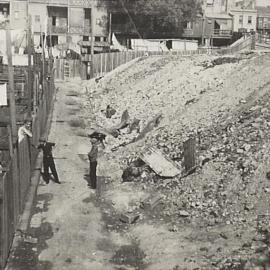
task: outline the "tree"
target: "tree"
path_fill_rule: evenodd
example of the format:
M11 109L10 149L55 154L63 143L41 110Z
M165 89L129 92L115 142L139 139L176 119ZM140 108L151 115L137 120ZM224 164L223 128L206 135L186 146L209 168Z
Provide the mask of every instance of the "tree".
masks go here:
M170 35L175 32L179 37L183 30L185 22L195 21L197 16L201 13L202 0L128 0L130 1L122 0L117 1L120 5L128 15L130 20L130 23L136 26L138 32L143 36L148 36L152 33L164 33Z

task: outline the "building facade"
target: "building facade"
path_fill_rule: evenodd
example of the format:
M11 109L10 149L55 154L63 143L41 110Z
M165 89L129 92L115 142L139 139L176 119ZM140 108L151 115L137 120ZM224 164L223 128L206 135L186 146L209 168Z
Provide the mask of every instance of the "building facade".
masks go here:
M52 46L64 44L76 44L81 41L87 41L90 43L84 47L90 46L91 36L91 31L93 31L94 41L100 45L96 47L108 47L109 33L109 27L108 14L106 6L101 4L99 0L38 0L18 1L0 0L0 16L6 16L10 21L11 29L27 29L28 21L28 15L30 15L31 21L31 26L34 38L34 45L39 46L46 35L47 37L47 44ZM91 27L92 20L95 24ZM93 21L91 18L93 15Z
M257 13L256 9L237 9L235 8L230 10L230 14L232 15L233 19L233 31L236 32L247 32L256 31L257 17Z
M267 7L259 6L257 7L256 8L258 13L257 16L257 31L262 34L270 34L270 7Z

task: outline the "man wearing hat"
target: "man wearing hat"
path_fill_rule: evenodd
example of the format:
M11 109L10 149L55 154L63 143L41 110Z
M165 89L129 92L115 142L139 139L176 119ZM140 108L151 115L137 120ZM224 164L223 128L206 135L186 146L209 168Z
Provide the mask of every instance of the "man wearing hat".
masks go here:
M88 182L88 184L91 188L96 189L97 183L97 179L96 172L98 156L99 149L98 148L101 143L101 145L104 150L105 146L102 140L104 140L106 136L103 134L97 132L93 132L93 133L88 135L88 136L90 139L91 145L91 149L89 153L88 154L89 161L90 163L89 174L90 178L90 182Z
M56 169L53 156L52 153L52 147L55 146L55 143L49 142L47 142L45 138L41 138L39 141L40 143L37 148L37 149L41 149L43 152L43 161L44 177L44 181L48 184L50 179L49 170L50 169L52 173L54 178L54 182L60 184L60 183Z

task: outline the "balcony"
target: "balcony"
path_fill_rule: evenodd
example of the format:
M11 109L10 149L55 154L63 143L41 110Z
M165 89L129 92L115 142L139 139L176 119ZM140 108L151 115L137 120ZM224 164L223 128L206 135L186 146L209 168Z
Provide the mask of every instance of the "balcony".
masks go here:
M231 37L232 35L232 30L228 30L214 29L213 32L213 36L216 37L221 37L219 38L227 37Z

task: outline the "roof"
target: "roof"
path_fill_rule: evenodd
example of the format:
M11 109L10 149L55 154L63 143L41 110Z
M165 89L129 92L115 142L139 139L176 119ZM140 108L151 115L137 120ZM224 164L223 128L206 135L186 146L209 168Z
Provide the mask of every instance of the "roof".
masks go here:
M110 44L108 42L96 41L94 43L95 48L96 47L110 47ZM91 41L80 41L79 40L78 45L83 46L91 46Z
M257 12L258 10L258 15L270 15L270 6L256 6Z
M218 13L206 12L205 15L207 18L223 19L228 19L226 20L231 19L233 18L229 15L224 13Z
M231 9L230 12L231 14L238 13L245 14L250 13L248 14L253 13L251 14L255 15L257 14L257 10L255 9L240 9L234 8L236 9Z

